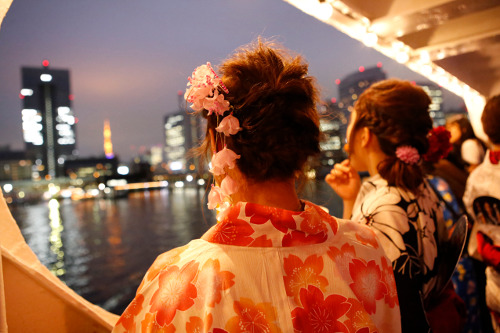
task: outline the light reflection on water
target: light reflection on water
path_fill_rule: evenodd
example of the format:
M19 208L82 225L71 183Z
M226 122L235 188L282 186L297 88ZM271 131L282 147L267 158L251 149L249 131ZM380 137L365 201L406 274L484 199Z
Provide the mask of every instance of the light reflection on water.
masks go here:
M61 218L59 210L59 202L55 199L51 199L48 203L49 212L49 216L51 231L49 238L50 245L50 249L52 253L56 255L56 262L48 267L53 274L60 277L65 274L64 261L64 252L62 248L63 244L61 237L61 234L64 229Z
M99 305L112 312L120 314L131 300L146 271L158 255L172 248L186 244L191 240L200 237L215 221L215 215L206 208L206 204L202 203L205 193L205 189L177 188L172 190L162 190L131 193L128 198L114 200L104 199L73 202L69 200L58 201L53 200L35 205L11 207L12 214L18 223L27 243L37 255L42 263L71 288L91 302ZM336 216L340 215L340 200L322 183L308 185L303 196L314 202L325 206Z

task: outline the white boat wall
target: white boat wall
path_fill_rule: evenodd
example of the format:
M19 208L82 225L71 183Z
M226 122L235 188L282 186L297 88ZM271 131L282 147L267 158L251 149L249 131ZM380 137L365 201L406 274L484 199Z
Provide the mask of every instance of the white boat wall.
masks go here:
M0 250L1 254L0 269L0 333L13 332L35 332L39 333L50 332L62 333L67 332L75 333L82 332L110 332L119 317L89 302L77 294L49 271L38 259L26 243L11 213L0 190Z

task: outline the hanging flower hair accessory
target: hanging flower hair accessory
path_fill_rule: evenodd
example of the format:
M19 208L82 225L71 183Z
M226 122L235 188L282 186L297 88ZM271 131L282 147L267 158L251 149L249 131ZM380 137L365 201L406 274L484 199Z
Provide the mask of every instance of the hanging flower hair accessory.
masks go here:
M210 192L208 196L208 208L222 211L230 205L231 199L230 195L238 192L238 183L226 174L226 169L233 169L237 160L241 157L233 151L227 148L225 144L225 137L231 135L238 133L241 129L238 119L231 113L224 117L224 113L231 109L230 103L226 100L224 95L229 93L227 88L213 69L208 61L206 65L202 65L196 68L188 79L187 89L184 96L187 102L192 103L190 107L196 112L207 110L209 116L213 113L217 115L217 124L216 131L224 134L223 138L224 148L218 152L215 152L216 146L215 142L211 143L214 153L211 160L211 167L209 171L215 176L226 175L219 186L212 184ZM223 117L222 121L218 121L220 117Z
M452 149L452 145L450 141L451 135L449 131L442 126L438 126L429 131L427 137L429 144L429 148L426 154L423 155L423 159L427 162L434 163L438 162L441 159L446 157Z
M201 65L194 70L191 77L188 77L187 89L184 96L187 102L192 103L191 108L195 111L201 111L206 108L209 116L213 112L222 116L225 111L229 110L229 102L224 99L224 95L219 92L219 87L224 93L229 93L227 89L211 66L210 61L205 65Z
M420 156L417 149L411 146L405 145L407 146L399 146L396 150L396 157L405 163L411 165L417 164L420 159Z

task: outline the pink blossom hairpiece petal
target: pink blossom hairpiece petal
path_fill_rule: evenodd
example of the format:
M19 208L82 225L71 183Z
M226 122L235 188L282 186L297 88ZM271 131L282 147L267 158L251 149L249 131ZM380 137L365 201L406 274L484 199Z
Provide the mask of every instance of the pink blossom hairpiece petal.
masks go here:
M212 185L211 190L208 196L208 201L207 205L210 210L214 209L224 201L224 195L221 188L217 186Z
M230 103L226 100L225 101L224 96L225 95L221 94L217 96L218 97L214 100L215 108L215 112L220 115L222 116L225 112L229 110Z
M211 167L209 170L209 172L216 176L222 175L225 174L224 167L220 160L220 155L219 157L218 153L214 153L216 154L212 155L211 162Z
M223 148L223 149L212 156L211 162L212 166L209 171L215 175L220 175L225 174L224 168L227 167L230 169L234 168L235 164L235 160L240 158L240 155L238 155L234 152L226 147Z
M230 169L234 168L236 161L236 159L240 159L240 155L238 155L233 151L232 150L227 148L228 147L224 147L222 150L217 153L218 157L218 161L216 161L225 167L226 166Z
M239 121L236 117L232 116L232 112L231 114L227 116L222 120L217 128L216 127L217 132L222 132L226 136L237 134L241 129L239 125Z

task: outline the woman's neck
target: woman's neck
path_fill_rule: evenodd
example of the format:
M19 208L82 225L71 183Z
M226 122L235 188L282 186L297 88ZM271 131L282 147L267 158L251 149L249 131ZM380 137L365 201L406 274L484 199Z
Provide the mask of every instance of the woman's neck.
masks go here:
M373 150L368 153L367 160L367 171L369 172L370 176L373 176L379 173L378 169L378 165L388 157L387 155L383 153L380 149L376 150Z
M291 180L279 181L274 180L257 183L248 183L242 184L239 191L232 196L234 202L242 201L280 208L283 209L293 211L299 211L303 210L301 201L298 197L295 187L295 183L294 179L289 179Z

